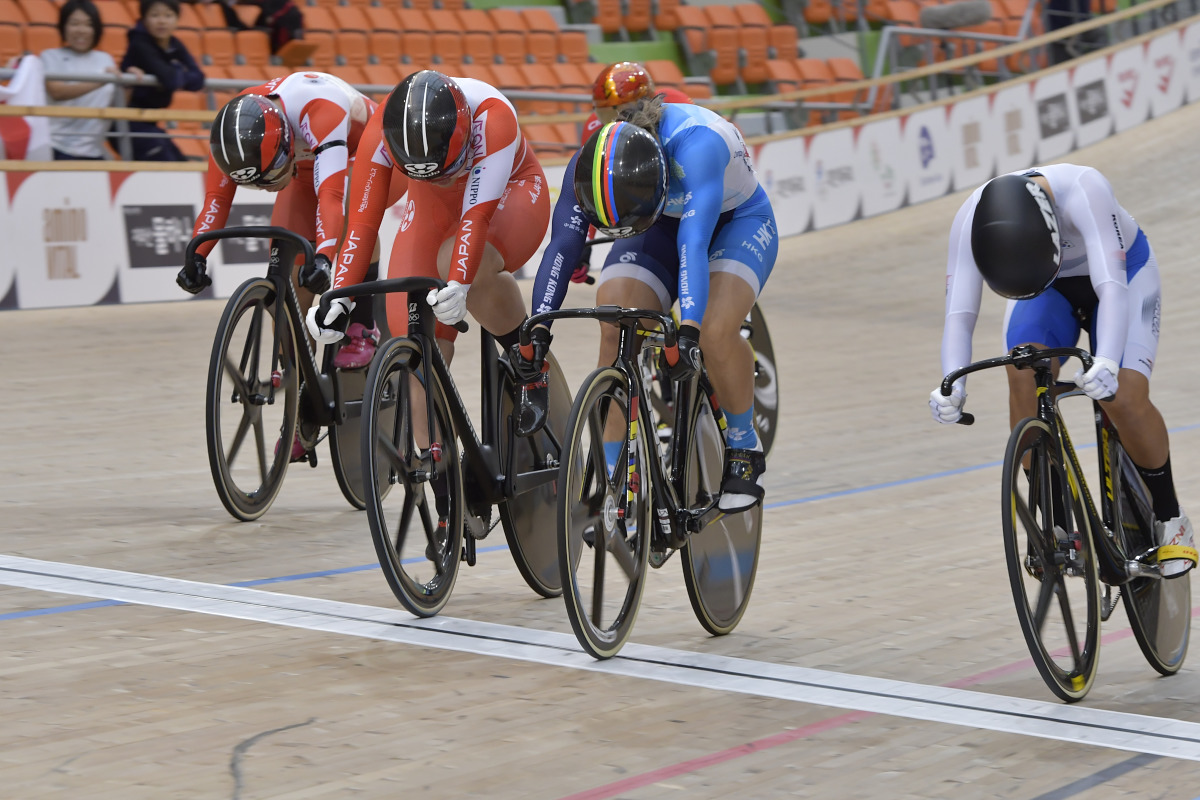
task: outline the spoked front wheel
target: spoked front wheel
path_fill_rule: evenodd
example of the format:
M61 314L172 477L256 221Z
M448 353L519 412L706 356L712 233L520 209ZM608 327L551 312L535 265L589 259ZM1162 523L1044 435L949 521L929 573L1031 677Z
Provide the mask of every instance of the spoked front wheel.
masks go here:
M392 339L381 347L369 371L364 397L362 428L363 475L376 476L364 483L371 534L382 570L395 596L407 610L424 618L438 614L448 601L459 570L463 543L463 486L458 447L443 388L432 370L423 369L420 347L409 339ZM427 390L432 404L433 423L428 423Z
M639 443L637 472L628 471L630 403L629 383L623 372L610 367L595 370L580 388L570 413L559 476L558 512L559 564L567 614L580 645L591 655L600 659L613 657L630 637L647 577L651 517L644 432L634 440ZM610 470L605 451L605 428L611 418L622 433L619 443L609 447L619 452Z
M693 610L702 626L713 635L724 635L733 630L741 619L748 604L756 572L761 537L762 508L760 504L746 511L723 516L687 538L682 560L684 579ZM719 497L723 468L724 442L708 392L699 392L690 429L684 501L690 508L705 508Z
M1190 580L1186 577L1175 579L1135 578L1121 588L1127 614L1138 645L1150 665L1162 675L1174 675L1182 667L1188 649L1191 619ZM1125 553L1131 558L1157 545L1151 499L1135 467L1118 443L1113 450L1115 456L1114 494L1120 501L1120 518L1115 525Z
M238 288L225 307L216 334L209 364L206 406L206 431L210 466L218 496L228 512L243 522L258 519L269 508L281 488L289 462L297 424L300 377L296 356L295 334L286 313L276 320L277 295L274 283L264 279L251 279Z
M1018 424L1011 434L1004 459L1002 489L1002 515L1006 560L1018 618L1034 663L1052 692L1067 702L1079 701L1087 694L1096 675L1100 642L1100 587L1089 519L1077 492L1082 483L1071 462L1066 461L1047 424L1030 417Z

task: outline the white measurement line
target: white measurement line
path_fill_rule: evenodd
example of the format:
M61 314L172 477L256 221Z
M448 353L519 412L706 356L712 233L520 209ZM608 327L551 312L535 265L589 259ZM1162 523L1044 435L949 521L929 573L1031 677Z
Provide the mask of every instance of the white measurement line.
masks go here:
M582 652L571 635L446 617L419 620L397 610L10 556L0 556L0 585L123 602L543 664L886 715L1200 761L1200 724L1170 719L1022 699L946 687L933 686L635 644L627 645L617 659L599 663Z

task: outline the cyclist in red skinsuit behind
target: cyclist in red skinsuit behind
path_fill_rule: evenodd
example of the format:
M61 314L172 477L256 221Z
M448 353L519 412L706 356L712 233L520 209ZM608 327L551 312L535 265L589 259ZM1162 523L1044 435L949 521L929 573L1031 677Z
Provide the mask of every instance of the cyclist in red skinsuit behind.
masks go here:
M549 221L550 205L543 169L520 131L514 107L498 90L483 82L423 69L400 83L370 120L361 139L350 195L359 200L349 208L345 240L337 253L334 288L361 283L367 267L362 255L373 249L385 210L390 204L389 185L408 176L408 202L389 258L389 277L421 275L448 279L447 287L428 296L439 322L436 335L448 361L457 332L451 326L470 312L507 350L516 345L525 305L512 273L531 258L541 243ZM334 300L326 319L317 321L315 308L308 313L307 328L319 342L338 342L353 304L347 299ZM408 315L404 295L395 292L387 297L388 318L393 332L406 330Z
M665 103L693 103L691 97L682 91L669 87L656 87L649 73L643 65L636 62L625 61L606 65L595 79L592 91L594 110L584 123L580 144L585 144L594 132L604 124L615 121L619 109L659 94L663 94ZM571 282L580 283L587 281L590 268L591 246L590 241L595 235L595 228L589 228L588 235L589 244L585 246L579 263L571 276Z
M360 137L377 104L335 76L317 72L294 73L243 91L219 111L213 125L204 207L195 224L194 235L225 226L238 185L277 193L270 223L297 232L315 243L317 255L311 272L299 275L301 308L308 308L314 293L329 288L331 260L342 235L345 216L345 183ZM369 364L380 336L369 304L364 304L350 327L350 341L335 354L334 367L344 369L362 368ZM212 282L206 274L206 259L216 242L208 242L197 248L197 259L180 274L180 285L194 294ZM394 184L397 200L406 188L404 180Z

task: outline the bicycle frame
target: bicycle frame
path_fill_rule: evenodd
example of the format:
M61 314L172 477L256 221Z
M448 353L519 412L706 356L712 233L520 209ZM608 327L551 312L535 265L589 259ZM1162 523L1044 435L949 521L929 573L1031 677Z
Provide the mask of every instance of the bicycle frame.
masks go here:
M477 433L434 336L434 316L431 307L425 301L425 292L445 285L441 280L423 277L409 277L368 282L325 292L318 313L323 315L333 299L400 291L407 291L408 337L419 345L423 361L430 365L446 392L452 420L466 457L467 475L473 483L467 506L476 517L486 517L491 507L512 496L551 482L557 477L557 467L538 470L518 476L509 474L508 464L500 464L501 413L500 408L500 364L493 335L481 328L481 376L482 412L481 435ZM426 393L427 419L434 419L431 394ZM454 327L465 333L468 326L461 322ZM511 419L506 433L514 437ZM510 439L509 456L514 451Z
M708 392L718 413L719 406L705 375L674 384L676 395L674 429L670 451L670 476L665 475L656 444L654 450L656 457L648 459L652 501L658 526L652 540L660 550L674 550L684 545L688 534L698 532L724 515L718 508L716 498L703 509L692 509L684 502L687 473L687 444L692 436L690 416L697 390ZM637 445L643 402L646 393L640 368L636 362L641 345L640 338L651 334L660 336L669 361L677 360L677 328L670 314L643 309L625 309L618 306L601 306L596 308L562 309L531 316L522 327L521 343L528 346L532 327L557 319L591 319L620 325L617 365L629 378L629 419L627 433L628 477L625 502L631 506L641 482ZM647 331L640 328L642 319L652 319L660 325L659 331ZM721 431L726 425L721 414L717 420Z
M1101 484L1105 487L1104 505L1098 509L1083 475L1083 471L1058 405L1060 398L1084 394L1073 384L1055 382L1050 366L1050 358L1079 357L1087 370L1093 361L1087 352L1075 347L1040 349L1021 344L1005 356L977 362L947 375L942 384L942 394L949 397L954 381L969 373L993 367L1010 365L1020 369L1033 369L1035 378L1037 401L1037 418L1049 427L1064 456L1069 460L1080 479L1079 487L1072 487L1082 499L1091 526L1102 534L1093 538L1100 578L1104 584L1112 586L1123 585L1136 578L1162 578L1158 567L1138 560L1147 554L1127 554L1106 520L1119 520L1117 500L1114 493L1112 476L1119 466L1111 463L1114 442L1117 434L1102 406L1094 401L1098 445L1101 451L1099 459ZM972 424L973 416L964 413L962 424Z
M293 329L298 363L306 390L301 395L301 402L306 404L313 423L322 426L343 422L345 415L338 382L319 368L305 332L304 316L300 309L292 272L296 257L302 254L305 264L311 264L316 256L313 245L305 238L287 229L276 226L236 226L201 233L190 241L185 251L185 263L190 263L197 247L205 242L230 238L271 238L268 268L263 279L272 283L276 288L275 316L287 315ZM279 366L281 340L280 327L275 325L271 366L274 372ZM273 405L275 388L273 384L265 401Z

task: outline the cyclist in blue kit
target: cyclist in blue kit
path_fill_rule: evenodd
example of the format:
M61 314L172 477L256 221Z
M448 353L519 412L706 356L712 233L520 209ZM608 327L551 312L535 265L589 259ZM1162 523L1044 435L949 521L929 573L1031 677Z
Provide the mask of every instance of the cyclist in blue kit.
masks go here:
M750 154L737 128L714 112L700 106L664 103L661 94L619 108L618 119L599 129L569 162L551 224L551 237L534 284L533 311L537 313L560 308L591 223L600 235L617 237L599 275L596 304L667 311L679 299L679 360L671 369L672 378L685 378L700 368L702 350L706 367L726 417L726 455L719 506L728 513L746 510L762 502L765 459L753 424L754 354L740 329L772 270L778 252L777 229L771 205L755 174ZM534 429L544 421L545 383L536 377L551 339L549 329L539 326L523 361L524 401L539 410L524 427ZM612 364L617 356L618 330L614 325L602 324L599 364ZM605 435L610 461L620 446L621 431L610 430Z

